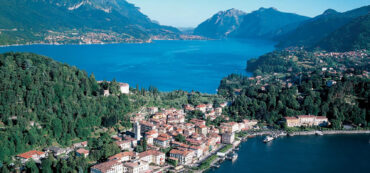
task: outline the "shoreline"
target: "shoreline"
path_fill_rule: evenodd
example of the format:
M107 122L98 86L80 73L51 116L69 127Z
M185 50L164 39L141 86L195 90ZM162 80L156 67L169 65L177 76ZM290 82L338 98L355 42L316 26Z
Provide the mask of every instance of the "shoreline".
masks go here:
M288 135L285 136L300 136L313 135L317 135L317 132L322 132L323 135L332 135L351 134L370 134L370 130L315 130L305 131L287 132L282 130L280 131L265 131L249 133L248 133L247 137L248 135L257 136L270 135L278 133L284 132Z
M55 46L74 45L97 45L122 44L149 44L154 42L155 41L177 41L181 40L186 41L198 41L213 40L217 40L215 39L149 39L151 40L143 41L124 42L111 42L93 43L32 43L18 44L0 45L0 48L4 47L8 47L25 46L40 45Z
M278 130L280 131L265 131L248 133L244 136L240 138L240 141L235 141L237 145L233 145L233 147L228 151L225 153L227 154L234 150L234 149L239 147L242 143L247 142L247 139L256 136L272 135L278 133L285 132L286 135L280 135L277 137L286 136L292 137L297 136L302 136L317 135L318 131L322 132L323 135L353 135L366 134L370 134L370 130L326 130L322 131L318 130L304 131L300 131L294 132L289 133L283 130ZM194 172L200 173L208 171L212 166L203 170L197 170ZM213 155L217 155L217 151L216 154L211 154L205 157L210 157ZM218 158L214 160L219 160L219 158Z

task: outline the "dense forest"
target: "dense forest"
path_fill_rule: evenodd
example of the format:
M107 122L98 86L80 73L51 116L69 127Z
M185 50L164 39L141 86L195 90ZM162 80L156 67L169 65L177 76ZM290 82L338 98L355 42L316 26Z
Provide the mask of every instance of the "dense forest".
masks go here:
M87 73L76 68L56 62L48 58L33 54L27 53L8 53L0 55L0 76L2 80L0 82L0 113L1 117L0 146L1 150L0 155L0 160L8 161L10 156L42 146L48 146L56 142L62 145L68 146L75 142L84 140L91 135L95 127L110 127L121 120L128 121L127 113L131 111L132 107L126 95L121 95L114 97L104 97L100 94L102 89L96 81L93 75L88 76ZM118 82L111 82L108 87L113 94L118 94Z
M317 47L330 51L346 51L364 49L370 49L370 13L366 14L368 15L362 16L352 21L348 24L342 27L325 38L318 43L315 47Z

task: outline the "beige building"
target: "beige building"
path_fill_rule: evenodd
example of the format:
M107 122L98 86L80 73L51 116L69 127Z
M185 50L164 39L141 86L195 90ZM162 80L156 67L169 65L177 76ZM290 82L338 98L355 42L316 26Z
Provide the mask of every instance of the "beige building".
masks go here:
M121 162L124 162L129 161L133 159L135 159L136 155L134 152L123 152L119 153L108 158L108 160L117 160Z
M124 169L122 163L117 160L111 160L106 162L105 162L95 165L91 167L91 173L123 173Z
M149 163L153 163L157 165L163 165L165 162L165 153L159 152L161 151L153 150L148 150L144 152L138 154L140 160L145 161Z
M296 117L284 117L284 121L285 121L287 126L290 127L295 127L300 126L300 120Z
M299 115L298 117L300 121L301 126L312 126L314 125L316 116L312 115Z
M328 118L324 116L316 116L314 124L316 126L328 126L329 124Z
M187 165L192 163L193 162L194 152L195 151L186 150L182 150L172 149L170 152L170 157L176 158L178 159L178 163L182 165Z
M327 117L323 116L305 115L300 115L296 117L284 117L284 121L285 121L288 127L292 127L309 126L325 126L329 125L329 122Z
M132 173L141 173L145 172L149 170L149 163L144 161L136 161L134 162L127 162L123 164L124 170L123 172Z

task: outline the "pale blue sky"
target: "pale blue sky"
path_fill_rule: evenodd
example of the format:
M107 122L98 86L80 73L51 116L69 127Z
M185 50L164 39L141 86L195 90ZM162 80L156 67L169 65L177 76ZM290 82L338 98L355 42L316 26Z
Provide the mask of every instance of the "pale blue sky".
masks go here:
M341 12L360 7L366 5L370 5L370 0L127 0L130 2L141 8L141 11L152 19L157 21L165 25L169 25L179 27L194 27L220 10L226 10L232 8L236 8L246 12L250 12L258 9L261 7L274 7L285 12L291 12L311 17L315 16L330 8L334 9Z

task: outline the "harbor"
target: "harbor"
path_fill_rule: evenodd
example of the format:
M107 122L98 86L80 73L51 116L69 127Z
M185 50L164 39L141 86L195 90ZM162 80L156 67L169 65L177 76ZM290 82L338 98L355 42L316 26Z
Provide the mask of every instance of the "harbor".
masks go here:
M367 167L366 159L370 153L368 148L370 144L368 143L370 135L366 134L360 135L328 135L318 136L318 135L286 137L279 137L268 143L263 143L264 136L256 136L253 138L248 138L247 142L241 143L239 147L238 156L237 160L233 162L230 160L225 159L221 164L206 171L208 173L216 173L229 172L233 169L233 173L256 172L264 173L273 172L277 169L281 170L283 172L291 172L291 169L311 170L305 172L343 172L343 170L356 172ZM348 157L353 158L349 163L345 161ZM348 149L352 146L356 146L356 148ZM332 159L334 153L336 158L337 159ZM308 148L310 152L307 152ZM342 151L339 153L336 151Z
M250 132L245 135L237 140L232 144L232 147L225 152L219 153L221 152L216 153L217 157L210 165L209 169L194 171L197 172L221 172L217 170L222 170L223 165L229 165L227 166L233 165L239 163L239 158L244 155L243 153L251 149L245 146L248 141L252 141L255 146L259 146L268 148L273 145L274 141L279 139L283 140L290 139L295 139L293 138L285 138L288 137L297 136L294 138L302 138L309 137L309 138L317 136L328 136L331 138L336 138L336 136L340 136L344 135L349 137L358 135L362 136L370 134L370 130L338 130L322 131L316 130L310 131L290 132L290 133L280 130L275 131L260 131ZM368 138L365 143L370 143Z

